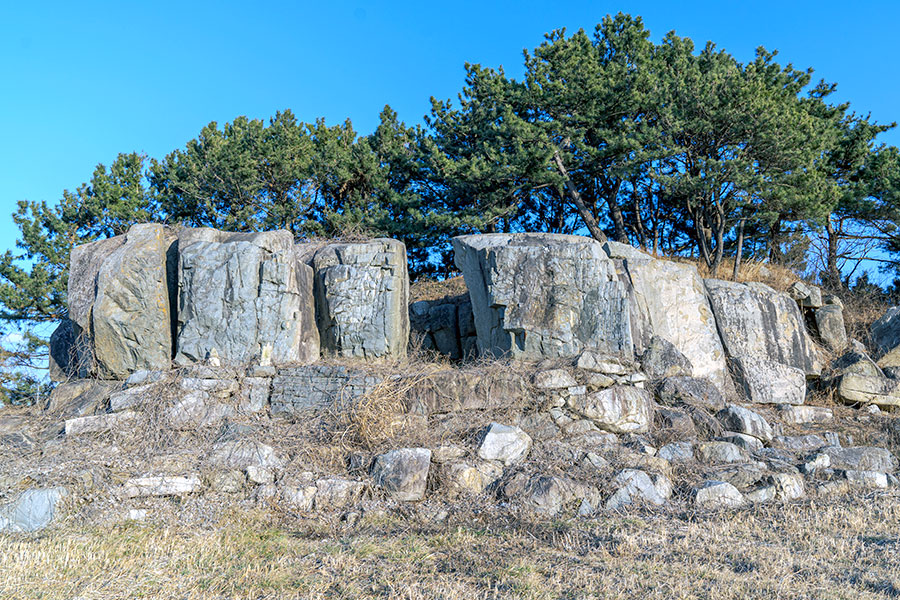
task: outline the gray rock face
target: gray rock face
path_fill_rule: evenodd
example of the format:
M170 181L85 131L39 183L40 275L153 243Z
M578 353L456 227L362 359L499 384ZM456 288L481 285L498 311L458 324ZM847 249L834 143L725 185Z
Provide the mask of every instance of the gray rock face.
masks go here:
M468 293L457 296L431 301L418 301L409 305L410 330L421 338L422 347L426 350L434 350L455 360L469 357L477 353L477 339L471 302Z
M837 390L838 398L847 404L869 403L881 406L900 406L900 380L883 377L846 373L841 377Z
M491 423L484 435L478 450L478 456L485 460L494 460L502 462L506 465L511 465L524 460L530 451L532 444L531 437L519 428L514 426L509 426L497 423Z
M691 376L693 369L692 362L669 341L658 336L653 336L649 345L642 355L641 362L643 371L653 380L679 376Z
M65 381L71 376L78 376L79 369L77 365L76 337L73 322L69 319L63 319L51 335L49 339L49 375L51 380L57 382Z
M615 510L638 501L642 501L655 505L664 505L671 492L671 483L666 480L658 486L645 471L633 469L626 469L619 472L613 479L613 483L619 486L617 490L607 501L605 506L607 510Z
M732 357L751 355L758 356L800 369L809 376L817 376L822 372L818 357L807 333L798 306L787 295L782 294L763 284L755 283L742 284L719 280L706 280L706 285L726 351Z
M67 489L60 487L42 489L30 489L23 492L11 502L0 508L0 532L9 533L38 531L49 525L55 516L60 502L67 494Z
M316 316L323 352L330 355L351 358L373 359L405 356L409 339L409 287L405 244L396 240L388 239L378 239L367 242L330 244L316 251L311 261L315 272Z
M770 441L773 437L773 432L771 427L767 421L760 415L745 408L735 405L729 405L716 415L726 429L739 433L750 435L765 441Z
M313 283L312 268L295 261L292 235L287 231L239 234L222 232L207 228L183 230L179 236L179 307L176 363L183 365L203 361L216 354L223 365L241 365L254 361L266 364L311 363L319 358L319 335L314 320Z
M497 356L509 355L521 359L538 359L548 357L574 357L587 347L631 358L633 349L625 286L619 281L613 264L599 243L590 238L550 234L489 234L456 237L453 241L456 265L463 273L470 294L480 353Z
M897 467L897 459L886 449L862 446L845 448L831 446L820 450L830 458L831 468L845 470L876 471L884 473L893 472Z
M710 381L689 377L671 377L664 380L657 388L657 395L662 403L668 405L687 405L714 411L724 408L725 400L721 392Z
M405 448L388 452L377 457L372 472L375 485L380 487L394 499L403 502L420 500L424 498L431 457L431 450L423 448Z
M698 444L695 449L696 454L699 460L705 463L728 463L747 462L749 458L745 451L733 443L721 441L713 441Z
M815 310L814 316L819 336L826 347L833 351L840 351L847 347L848 341L842 307L835 304L831 304L822 307Z
M736 381L741 385L747 398L753 403L778 404L801 404L805 401L806 391L806 375L802 370L752 355L733 358L732 362L734 369Z
M647 433L652 419L652 398L649 392L639 388L627 386L614 386L603 390L584 395L570 396L567 401L569 408L574 412L592 421L598 428L615 433Z
M892 306L882 316L871 325L870 330L872 339L882 354L888 354L900 345L900 306Z
M692 371L686 374L708 379L721 388L726 389L728 376L724 350L716 327L716 323L702 280L694 266L653 259L645 254L645 258L625 258L624 265L631 283L633 300L631 320L644 332L634 341L640 352L653 335L662 337L674 345L688 360Z
M597 490L568 478L535 475L527 482L523 491L527 503L536 513L549 516L553 516L559 513L563 508L580 500L587 500L590 505L592 499L596 503Z
M70 260L69 291L69 315L71 322L71 333L67 332L65 322L59 331L54 346L54 363L70 375L83 376L93 373L105 378L123 379L136 370L169 368L172 355L172 312L170 294L174 273L171 267L174 237L170 229L158 224L133 225L125 235L78 246L73 249Z
M833 411L829 408L813 406L796 406L782 405L779 415L785 423L795 424L822 423L831 421L833 417Z
M286 367L279 369L272 381L270 397L271 411L275 413L299 414L311 409L319 409L339 401L351 401L372 390L379 380L358 369L352 369L338 365L309 365L297 367Z

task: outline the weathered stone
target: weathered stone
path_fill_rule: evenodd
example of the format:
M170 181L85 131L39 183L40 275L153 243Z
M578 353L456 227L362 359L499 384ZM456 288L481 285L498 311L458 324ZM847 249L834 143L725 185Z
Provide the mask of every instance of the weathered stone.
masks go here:
M33 532L44 528L50 524L58 512L59 505L68 493L66 489L62 487L39 489L29 489L21 493L10 502L0 508L0 532L5 533Z
M803 406L781 405L779 415L784 423L795 424L824 423L833 420L833 411L829 408L814 406Z
M124 389L155 383L161 382L167 379L171 372L160 370L155 370L139 369L129 375L124 384Z
M67 381L72 376L79 376L79 372L87 373L87 365L83 368L79 368L77 363L79 356L76 346L76 336L73 322L69 319L63 319L50 336L48 346L49 353L48 364L50 380L57 382Z
M814 314L817 329L819 337L825 346L835 352L840 351L847 347L848 341L842 307L834 304L830 304L816 309Z
M367 242L330 244L316 251L311 263L315 271L316 316L323 352L335 356L370 359L406 356L409 334L409 286L405 245L396 239L376 239Z
M311 511L314 506L314 502L317 495L318 489L315 485L287 485L280 488L281 496L284 502L301 511Z
M241 410L245 412L256 413L262 411L268 404L272 379L268 377L245 377L240 383L240 404Z
M661 447L658 452L657 456L671 462L689 462L694 460L693 447L693 442L682 441L680 442L672 442Z
M199 391L191 391L186 393L177 400L175 404L166 411L166 418L169 425L175 429L191 429L197 427L207 427L218 424L227 417L233 415L234 411L232 407L212 400L207 392Z
M864 348L851 348L833 362L831 366L832 378L836 379L847 374L851 374L862 375L868 377L884 378L885 374L881 369L866 353Z
M157 384L146 384L138 386L132 387L111 394L109 398L109 407L112 412L117 412L144 405L160 397L160 393Z
M658 487L646 472L634 469L625 469L617 474L613 480L613 484L619 486L617 490L607 501L604 507L608 510L615 510L638 501L642 501L655 505L664 505L671 492L671 485L667 479Z
M245 470L248 480L255 484L264 485L274 483L276 476L275 471L271 468L255 465L248 465Z
M811 434L797 436L775 436L771 442L771 447L786 450L793 452L809 452L821 449L827 445L826 441L819 435Z
M769 502L774 501L777 496L777 488L773 485L765 485L744 494L744 497L747 502L754 504Z
M737 507L743 505L745 501L743 495L730 483L718 481L707 481L699 488L695 490L694 501L698 506L710 508L727 507L725 508Z
M704 442L696 445L695 452L700 461L708 464L746 462L750 459L746 452L736 445L729 442L713 441L711 442Z
M691 366L691 371L685 374L708 379L722 388L727 388L727 369L724 351L703 282L694 266L663 260L647 258L625 258L624 263L631 285L631 319L634 329L643 329L641 333L635 335L635 345L640 353L649 342L651 336L656 335L668 341L686 357Z
M765 441L770 441L774 435L771 427L767 421L759 414L742 407L735 405L729 405L717 414L717 417L726 429L737 432L753 436Z
M877 471L886 473L893 472L897 467L897 459L887 450L881 448L864 446L843 448L832 446L821 449L821 453L828 455L833 469L848 470Z
M803 479L799 474L793 473L777 473L768 477L775 489L775 497L780 500L787 501L797 499L803 497L805 493L805 487Z
M235 440L226 442L221 442L214 445L210 457L210 462L222 468L245 469L251 465L274 469L281 469L285 463L284 459L277 455L275 451L271 446L250 440Z
M292 233L283 230L260 233L228 233L206 228L183 230L179 235L179 301L176 363L183 365L205 361L215 353L223 365L236 366L255 361L264 364L311 363L319 358L319 334L314 322L313 273L311 268L295 260Z
M523 460L529 454L532 444L530 436L517 427L504 425L492 422L485 432L478 450L478 456L483 459L500 461L507 465L514 464Z
M823 306L823 301L821 289L815 286L802 281L798 281L791 285L787 292L789 296L797 302L801 307L817 309Z
M420 336L422 347L427 350L434 350L455 360L469 357L477 343L469 293L437 300L413 302L409 308L410 330Z
M113 392L118 388L118 384L109 382L94 380L75 380L59 384L51 393L45 410L55 417L64 419L74 417L91 415L102 411Z
M372 391L380 380L362 370L349 368L338 365L310 365L306 366L282 368L278 370L278 375L273 378L270 399L271 411L275 413L299 414L311 410L318 410L339 402L350 402L363 395Z
M618 357L589 350L585 350L579 355L575 361L575 366L579 369L593 373L616 376L623 376L635 371L635 365L631 364L629 360Z
M655 392L661 403L672 406L685 405L716 411L725 407L725 400L721 392L708 380L689 377L671 377L662 381Z
M799 465L799 470L803 473L808 475L813 474L824 469L830 468L831 464L830 458L827 454L821 453L817 453L814 457Z
M884 377L877 377L847 373L841 377L837 390L838 399L849 404L865 404L870 403L882 406L900 406L900 380L891 379Z
M818 376L821 372L818 355L806 329L799 307L790 297L760 283L738 283L710 279L705 282L716 321L727 355L732 358L754 356L799 369L809 376Z
M806 374L799 369L753 355L746 355L732 359L736 379L741 386L748 400L754 403L779 404L803 404L806 394Z
M221 493L235 494L244 491L246 484L246 476L242 471L233 469L225 471L218 471L209 476L209 486L211 490Z
M615 433L646 433L649 429L652 417L652 399L650 393L638 388L623 386L615 386L582 396L570 396L567 401L568 407L576 413L592 421L601 429Z
M446 444L432 449L432 461L439 464L453 461L463 457L466 453L465 448L454 444Z
M590 238L552 234L489 234L455 237L453 241L456 265L463 273L471 297L479 350L483 354L528 359L551 357L574 357L587 347L616 355L631 357L633 350L625 286L618 279L614 265L599 243Z
M752 463L732 464L726 464L725 466L715 467L709 475L716 480L726 482L741 490L745 490L755 485L766 476L766 469L758 463Z
M885 473L876 471L858 470L846 470L844 476L851 485L879 489L884 489L888 487L888 478Z
M416 375L409 377L405 402L409 412L422 415L439 414L465 410L493 410L527 404L533 395L527 380L520 374L515 371L477 368L446 369L424 375Z
M449 466L446 479L452 493L456 494L463 493L479 494L484 492L486 488L502 477L502 468L490 462L483 462L473 466L467 463L456 463Z
M763 443L759 438L741 433L726 431L720 439L719 437L719 441L729 442L747 451L751 452L759 450L763 448Z
M239 390L238 382L234 379L185 377L179 382L179 386L187 392L202 392L214 397L225 399L230 397Z
M126 481L122 488L122 495L129 498L139 497L172 496L196 493L202 489L202 482L198 476L155 476L134 478Z
M880 318L873 322L870 328L871 336L872 340L882 355L892 354L900 345L900 311L900 306L893 306L888 309Z
M577 382L570 372L563 369L550 369L552 370L540 371L535 374L532 379L533 384L539 389L557 389L568 388L572 386L577 386Z
M365 490L365 486L362 482L338 478L324 478L316 481L315 509L320 510L339 509L355 504Z
M669 341L658 336L653 336L641 359L642 370L652 379L660 379L679 376L690 376L693 368L689 359L683 354Z
M133 412L128 411L124 412L93 416L77 417L65 421L65 432L67 436L73 436L94 433L100 433L134 427L133 426L139 415Z
M673 438L683 439L695 437L697 432L693 419L685 412L680 410L661 408L655 411L655 417L657 426L663 434Z
M422 500L425 494L426 484L431 458L431 450L423 448L404 448L385 453L376 458L372 473L375 485L381 488L391 497L396 500L405 502Z
M568 505L585 500L592 504L596 504L597 492L591 487L567 478L548 476L534 476L525 485L524 493L527 505L538 514L549 516L555 516Z

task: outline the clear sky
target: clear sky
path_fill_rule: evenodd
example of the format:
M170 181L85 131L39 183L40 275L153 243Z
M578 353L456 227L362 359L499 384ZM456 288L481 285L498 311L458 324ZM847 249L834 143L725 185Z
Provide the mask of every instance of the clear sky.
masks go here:
M359 132L370 133L384 104L390 104L407 123L419 122L430 106L429 97L453 98L462 87L465 61L496 67L502 65L514 76L521 72L521 50L539 45L544 33L559 27L592 29L606 14L620 11L643 16L655 42L672 29L699 45L711 40L741 60L749 60L759 44L780 51L780 62L816 69L815 77L839 83L839 99L882 122L900 121L900 46L896 27L900 19L900 1L887 1L673 2L587 2L545 1L494 2L230 1L207 2L156 0L151 2L25 1L4 0L0 6L0 251L12 246L18 234L9 217L19 199L54 201L89 178L96 163L110 163L119 152L139 151L156 158L184 145L209 121L227 122L240 115L264 119L288 107L304 122L323 116L330 124L350 118ZM883 141L900 146L900 132L885 134Z

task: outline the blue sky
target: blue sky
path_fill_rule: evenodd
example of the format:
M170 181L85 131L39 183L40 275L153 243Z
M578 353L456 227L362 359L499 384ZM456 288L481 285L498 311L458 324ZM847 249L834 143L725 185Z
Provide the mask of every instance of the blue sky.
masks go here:
M558 27L591 29L606 13L624 12L643 16L655 42L671 29L701 45L710 40L742 60L749 60L759 44L779 51L781 62L816 69L815 77L839 83L837 98L882 122L900 121L900 69L896 25L900 18L900 2L727 2L535 2L191 2L71 2L9 2L0 5L0 251L13 245L18 234L9 216L20 199L54 201L89 178L96 163L108 163L120 152L138 151L159 158L193 138L207 122L227 122L240 115L264 119L287 107L305 122L323 116L330 124L351 118L358 132L370 133L384 104L391 104L408 123L419 122L430 106L429 97L453 98L462 87L465 61L503 67L513 76L521 72L521 50L538 46L544 33ZM900 146L900 133L892 131L882 139Z

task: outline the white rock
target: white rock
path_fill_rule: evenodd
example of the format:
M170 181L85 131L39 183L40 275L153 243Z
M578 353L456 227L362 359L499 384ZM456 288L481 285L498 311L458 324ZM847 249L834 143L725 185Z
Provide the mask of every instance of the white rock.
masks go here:
M559 389L572 387L577 385L575 378L567 371L563 369L551 369L553 370L542 371L535 374L533 378L533 384L540 389Z
M528 454L532 445L532 438L518 427L504 425L497 423L491 423L485 433L478 451L478 456L485 460L495 460L503 462L507 466L522 461Z
M92 433L99 433L133 427L134 424L138 417L137 413L130 411L108 414L93 416L78 417L71 419L65 420L65 432L67 436L73 436Z
M781 405L779 414L783 422L791 424L824 423L832 420L833 416L833 411L828 408L815 406L801 405Z
M134 478L127 480L123 486L122 491L123 495L130 498L137 497L168 496L188 494L200 491L203 484L198 476L155 476Z
M743 505L745 500L742 494L732 485L726 482L716 481L706 481L700 488L696 490L694 499L696 504L703 507L737 507Z
M765 441L770 441L773 437L773 432L771 427L767 421L759 414L740 406L734 405L729 405L717 414L719 421L729 430L753 436Z
M888 487L888 479L885 473L874 471L869 471L847 470L845 474L846 479L852 484L857 486L884 489Z

